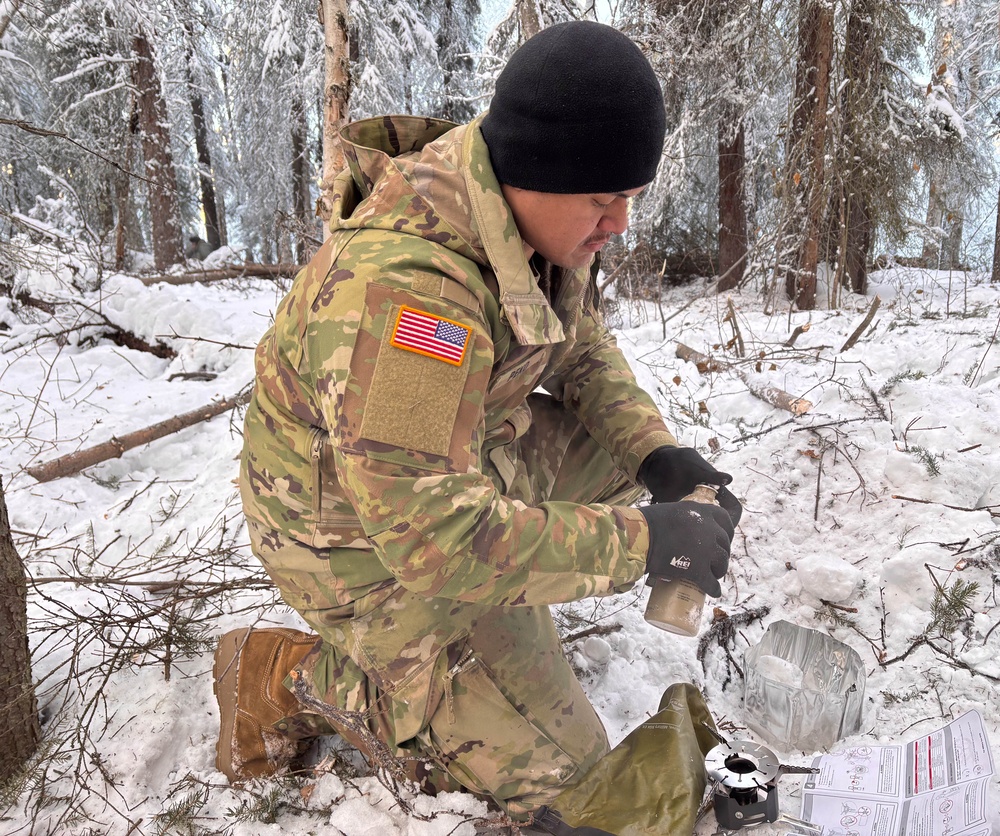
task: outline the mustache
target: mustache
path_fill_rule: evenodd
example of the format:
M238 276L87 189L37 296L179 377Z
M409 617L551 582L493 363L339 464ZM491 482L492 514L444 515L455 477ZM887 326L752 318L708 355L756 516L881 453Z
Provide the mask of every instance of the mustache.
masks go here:
M607 244L610 240L611 234L594 234L585 241L585 245L598 244L596 243Z

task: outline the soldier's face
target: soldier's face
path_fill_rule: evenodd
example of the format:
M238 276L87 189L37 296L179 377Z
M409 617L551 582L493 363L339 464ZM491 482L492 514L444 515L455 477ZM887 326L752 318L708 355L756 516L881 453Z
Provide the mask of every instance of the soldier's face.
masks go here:
M596 194L558 194L530 191L502 184L502 192L511 209L520 234L528 246L551 263L560 267L573 269L587 266L597 252L610 240L611 235L623 233L627 227L629 199L641 193L644 187L616 193Z

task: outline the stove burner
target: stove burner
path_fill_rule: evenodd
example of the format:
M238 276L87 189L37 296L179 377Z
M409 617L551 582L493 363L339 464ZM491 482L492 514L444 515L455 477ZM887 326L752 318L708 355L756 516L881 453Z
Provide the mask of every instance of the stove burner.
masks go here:
M777 781L782 774L797 773L816 773L816 769L782 765L773 751L752 740L737 740L729 741L715 730L710 729L720 743L706 755L705 764L708 777L712 784L711 788L717 821L722 828L733 831L779 820L805 833L820 834L823 827L779 813Z

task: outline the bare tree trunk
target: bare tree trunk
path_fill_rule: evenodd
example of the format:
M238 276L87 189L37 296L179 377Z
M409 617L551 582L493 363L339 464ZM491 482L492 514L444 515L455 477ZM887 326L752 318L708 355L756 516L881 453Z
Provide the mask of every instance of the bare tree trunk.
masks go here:
M843 129L841 146L844 150L842 186L839 197L843 202L842 221L846 226L842 236L837 236L843 243L839 253L847 284L855 293L864 294L867 289L867 264L873 237L874 222L864 173L865 160L859 158L867 149L861 139L868 116L867 107L873 99L872 92L880 86L880 69L879 42L872 24L874 0L854 0L848 20L844 60L848 83L842 98Z
M745 191L745 126L734 108L729 106L719 123L719 241L718 272L721 277L718 289L722 292L736 288L740 283L744 274L748 243L747 218Z
M151 48L147 39L141 33L133 39L133 48L136 59L134 70L140 129L147 177L150 181L148 189L154 263L159 270L182 260L183 252L177 200L175 172L170 144L168 117Z
M833 43L833 10L826 0L801 0L799 32L799 54L797 67L795 97L790 136L788 186L798 194L797 205L801 214L801 232L793 269L786 275L786 292L801 311L815 308L819 247L826 190L824 157L827 137L827 113L829 97L829 82Z
M212 166L208 140L208 131L205 117L203 97L195 82L192 63L194 55L192 43L194 36L189 22L184 22L188 37L186 76L191 107L196 149L199 166L199 182L202 198L202 205L205 218L206 240L213 250L219 248L222 242L216 197L212 174Z
M1000 282L1000 194L998 195L997 217L996 221L994 246L993 265L991 279L992 282Z
M205 218L206 240L213 249L218 249L222 243L216 196L212 176L212 169L202 95L193 88L190 100L191 104L197 154L199 165L199 180L202 198L202 205Z
M127 251L129 247L135 250L142 250L143 246L141 225L136 214L131 188L133 180L130 174L133 170L135 136L139 131L138 103L133 101L131 114L123 132L120 157L120 169L116 170L113 175L117 210L117 218L115 234L115 269L120 270L125 269Z
M960 253L964 230L964 190L957 177L951 172L952 166L951 161L935 162L929 166L928 208L926 218L927 231L925 235L922 257L924 264L932 268L947 269L958 267L961 261Z
M301 99L297 94L292 103L290 116L291 130L293 213L296 220L295 241L295 260L300 263L305 263L307 246L306 233L310 226L308 213L309 193L309 167L306 118Z
M848 193L846 197L847 202L846 213L846 240L842 257L844 261L847 283L852 291L859 294L866 294L868 286L868 257L872 246L874 224L866 198L859 193Z
M31 661L27 635L26 584L24 568L12 542L8 513L0 480L0 785L20 770L35 751L40 735L36 701L31 673Z
M325 44L325 81L323 135L323 176L320 193L320 215L324 223L324 238L329 234L329 223L332 213L332 192L335 179L345 165L344 157L339 132L348 120L348 110L352 81L350 71L350 46L348 22L348 0L320 0L320 18L324 28Z

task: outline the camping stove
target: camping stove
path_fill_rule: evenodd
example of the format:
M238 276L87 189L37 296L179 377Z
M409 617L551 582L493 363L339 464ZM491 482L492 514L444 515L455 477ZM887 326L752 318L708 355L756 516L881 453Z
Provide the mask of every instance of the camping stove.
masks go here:
M782 774L807 774L819 771L810 767L796 767L781 764L773 751L751 740L727 740L714 729L710 729L720 743L707 754L705 761L707 774L710 781L715 814L721 828L733 831L779 821L806 833L818 835L823 827L779 813L777 781Z

